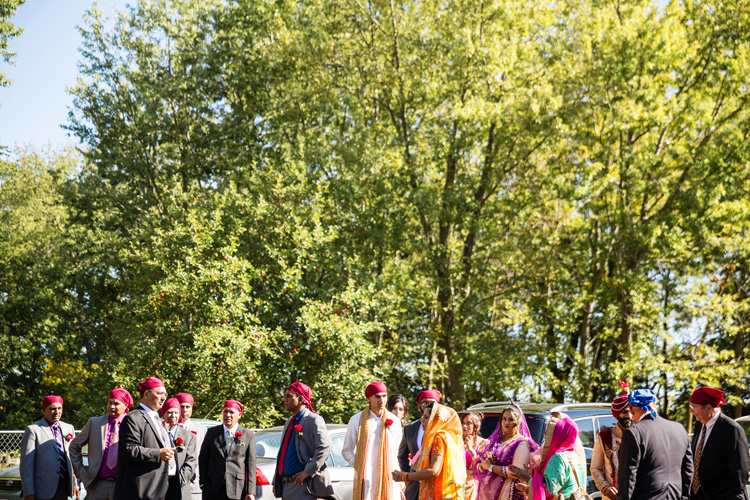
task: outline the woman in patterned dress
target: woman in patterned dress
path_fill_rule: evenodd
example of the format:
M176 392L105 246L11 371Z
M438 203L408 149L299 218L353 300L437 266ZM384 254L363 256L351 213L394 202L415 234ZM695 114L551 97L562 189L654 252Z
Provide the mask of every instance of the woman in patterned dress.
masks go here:
M504 409L499 423L486 446L478 454L480 460L475 463L473 470L473 476L478 485L477 500L524 500L524 493L516 486L524 481L528 474L525 468L529 461L530 454L538 448L538 444L532 439L522 410L517 405L511 405Z

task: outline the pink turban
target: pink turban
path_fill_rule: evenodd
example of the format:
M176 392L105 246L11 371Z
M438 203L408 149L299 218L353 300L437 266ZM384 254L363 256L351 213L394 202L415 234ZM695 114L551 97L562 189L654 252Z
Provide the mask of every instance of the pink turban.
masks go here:
M173 397L166 400L160 411L163 418L169 409L173 409L180 410L180 404L177 398ZM180 416L180 421L182 420Z
M194 399L192 395L188 393L179 393L174 397L178 400L180 404L187 403L191 405L192 406L194 406Z
M51 395L50 396L46 396L43 400L42 405L42 409L43 411L49 406L54 403L58 403L63 404L63 398L59 396Z
M233 400L226 400L224 406L224 408L232 408L237 410L241 417L243 414L243 406L239 401Z
M709 405L715 408L718 408L727 402L724 396L724 392L720 390L707 387L699 387L695 389L690 398L691 403L699 405Z
M441 394L439 391L435 390L428 390L424 391L419 392L418 400L417 401L421 403L422 399L429 398L434 399L439 403L441 398Z
M627 394L623 394L615 398L611 406L611 413L615 418L619 418L619 414L626 409L629 408L628 396Z
M314 412L311 405L312 390L306 384L299 382L295 382L288 387L287 390L294 393L298 395L302 398L303 402L310 410L310 411Z
M144 392L150 389L161 387L165 387L163 382L159 379L155 377L150 377L137 385L137 390L142 396Z
M133 399L129 392L125 389L121 388L116 388L110 392L109 397L111 399L115 399L123 403L126 407L126 414L133 405Z
M387 388L384 382L378 381L372 383L368 385L365 392L366 398L370 399L369 398L376 394L383 393L387 393Z

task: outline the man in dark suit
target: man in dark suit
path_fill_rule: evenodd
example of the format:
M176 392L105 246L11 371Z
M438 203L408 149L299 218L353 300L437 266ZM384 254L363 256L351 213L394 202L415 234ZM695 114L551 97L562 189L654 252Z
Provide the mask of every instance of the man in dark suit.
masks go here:
M207 430L199 455L199 475L201 482L202 496L204 500L254 500L256 483L256 449L254 433L238 424L244 409L239 401L227 400L224 405L222 416L223 424Z
M333 490L325 463L332 450L332 444L323 418L314 413L311 404L312 391L308 386L300 382L295 382L288 387L283 398L285 409L293 414L284 425L282 442L277 459L277 465L273 483L275 496L284 500L312 500L316 498L323 498L333 495Z
M73 438L74 429L72 425L61 421L64 400L58 396L48 396L43 399L42 408L44 417L26 428L21 442L20 457L20 473L24 500L66 500L70 496L79 499L80 492L76 485L67 445Z
M630 393L628 399L634 419L637 423L624 430L619 452L619 461L617 486L621 500L684 500L688 499L692 469L692 459L688 435L681 424L658 417L656 410L656 398L652 390L640 389Z
M167 398L167 392L162 381L153 376L137 385L141 398L139 407L129 412L120 426L120 439L118 451L117 474L115 489L115 500L163 500L167 492L169 472L175 469L174 449L170 446L169 439L158 412Z
M723 391L707 387L698 387L692 394L690 400L690 412L694 414L699 424L696 428L692 442L694 464L690 495L692 500L748 500L746 489L750 472L750 455L744 430L733 420L723 415L719 407L726 403Z
M86 497L91 500L112 500L114 495L119 444L119 429L129 408L133 406L133 399L127 390L119 388L110 392L107 405L107 414L90 418L80 433L70 443L70 455L73 467L77 477L83 482L86 490ZM88 444L88 466L84 465L82 448Z
M414 457L421 448L424 431L424 418L420 418L404 426L403 438L399 447L398 456L399 468L405 472L415 472L411 465L410 460ZM423 414L426 407L440 402L441 394L438 390L429 390L420 392L417 401L420 414ZM419 481L413 481L406 484L405 495L405 500L416 500L419 495Z

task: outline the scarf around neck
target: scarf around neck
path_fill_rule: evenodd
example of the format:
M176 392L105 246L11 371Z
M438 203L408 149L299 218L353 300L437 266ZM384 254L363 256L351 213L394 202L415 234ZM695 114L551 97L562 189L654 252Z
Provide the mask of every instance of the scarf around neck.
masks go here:
M369 415L371 411L369 405L361 414L358 428L355 459L355 474L353 488L353 500L364 500L364 492L365 470L367 463L368 455ZM390 500L390 493L392 484L391 469L388 450L388 437L386 419L387 411L382 411L381 424L377 470L377 492L375 500Z

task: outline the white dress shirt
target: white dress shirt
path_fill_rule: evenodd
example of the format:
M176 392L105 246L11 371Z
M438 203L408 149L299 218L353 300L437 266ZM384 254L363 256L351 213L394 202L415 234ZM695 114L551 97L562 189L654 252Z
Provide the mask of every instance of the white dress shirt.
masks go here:
M168 433L162 423L162 420L158 412L141 403L140 406L146 413L148 417L152 418L160 435L161 440L164 448L173 448L169 438ZM176 473L176 460L174 456L169 460L168 467L168 475L173 477Z
M357 435L362 414L366 412L369 418L368 427L368 454L365 465L364 478L364 499L374 499L377 493L379 454L382 419L368 409L354 415L349 421L342 449L342 454L352 467L355 463ZM395 470L399 470L398 461L398 449L402 438L403 432L399 419L391 413L386 411L385 419L391 419L394 423L386 430L388 442L387 447L392 471L385 471L389 474ZM393 481L390 496L390 500L401 500L401 483Z
M718 419L721 412L717 411L715 415L704 425L705 430L701 431L703 435L703 445L701 449L705 448L705 445L710 434L715 424Z

